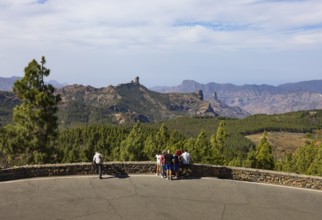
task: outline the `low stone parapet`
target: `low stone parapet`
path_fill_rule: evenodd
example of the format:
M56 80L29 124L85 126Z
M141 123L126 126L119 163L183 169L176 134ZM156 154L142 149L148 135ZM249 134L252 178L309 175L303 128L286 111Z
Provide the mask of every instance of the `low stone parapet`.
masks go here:
M16 167L5 169L0 170L0 181L12 180L16 179L38 177L58 176L73 175L94 175L96 172L94 168L91 163L75 163L71 164L55 164L35 165ZM140 174L150 174L155 172L155 163L151 162L110 162L104 164L104 174L115 175Z
M264 170L244 168L220 166L214 165L194 164L190 166L191 173L189 175L197 177L215 177L223 179L228 179L242 181L266 183L274 184L297 187L322 190L322 177L309 176ZM5 181L25 178L40 177L75 175L93 175L96 173L91 163L75 163L73 164L57 164L37 165L16 167L0 170L0 181ZM156 164L153 162L109 162L104 164L104 174L115 175L142 174L151 174L155 173Z
M267 170L256 169L236 167L231 167L211 165L195 164L191 167L192 175L202 177L208 176L209 177L217 177L223 179L228 179L240 181L255 182L274 184L297 187L322 190L322 177L303 175L296 174L292 173L279 172Z

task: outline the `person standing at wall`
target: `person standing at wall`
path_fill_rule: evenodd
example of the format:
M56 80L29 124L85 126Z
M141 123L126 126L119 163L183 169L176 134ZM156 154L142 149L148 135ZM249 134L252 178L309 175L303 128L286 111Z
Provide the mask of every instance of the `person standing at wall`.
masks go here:
M99 178L100 179L102 179L103 165L103 158L102 154L101 154L97 152L96 152L93 158L93 166L94 164L97 170L98 168Z
M173 156L173 169L175 173L175 179L178 179L179 177L179 170L181 165L180 162L181 151L177 150L175 154Z
M166 176L165 161L164 154L165 156L165 150L162 151L160 162L161 160L161 178L165 178Z
M167 154L165 154L164 158L165 158L166 174L168 180L172 180L172 170L173 156L174 155L170 154L170 150L167 150Z
M184 149L184 153L181 154L182 160L182 171L183 175L188 176L189 174L189 170L190 158L190 154L185 150Z
M156 156L156 176L159 176L161 173L161 165L162 167L161 162L161 154L162 156L161 152L157 154L156 154L155 158Z

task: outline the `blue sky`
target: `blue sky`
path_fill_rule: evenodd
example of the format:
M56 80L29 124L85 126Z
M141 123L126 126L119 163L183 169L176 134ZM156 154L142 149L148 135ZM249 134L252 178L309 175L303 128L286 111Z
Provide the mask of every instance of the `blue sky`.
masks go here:
M187 78L203 83L209 82L242 84L269 84L276 85L284 83L318 79L322 79L322 0L231 0L227 1L217 0L121 0L0 0L0 77L23 76L24 67L34 58L38 60L44 55L47 60L47 67L51 69L50 79L71 84L75 83L100 87L128 82L137 76L141 78L141 83L148 87L163 85L177 85Z

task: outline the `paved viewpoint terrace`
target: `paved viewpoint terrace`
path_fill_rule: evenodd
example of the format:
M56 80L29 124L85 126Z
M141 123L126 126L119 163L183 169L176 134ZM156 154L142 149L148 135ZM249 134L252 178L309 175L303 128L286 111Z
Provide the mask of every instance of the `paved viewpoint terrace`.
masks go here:
M314 219L318 220L322 219L322 192L317 190L311 190L272 185L243 182L213 178L200 178L184 179L169 181L153 175L135 175L118 177L107 175L100 181L97 176L74 176L25 179L6 182L0 182L0 220L11 219L126 219L224 219L274 219L293 220Z

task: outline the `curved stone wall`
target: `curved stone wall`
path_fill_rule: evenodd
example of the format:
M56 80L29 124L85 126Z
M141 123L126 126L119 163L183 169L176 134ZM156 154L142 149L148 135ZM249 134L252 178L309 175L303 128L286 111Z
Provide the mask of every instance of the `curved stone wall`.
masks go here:
M228 179L242 181L266 183L314 189L322 190L322 177L309 176L263 170L234 167L219 166L213 165L194 164L189 167L191 171L190 175L196 177L215 177L223 179ZM94 175L95 171L90 163L77 163L73 164L58 164L38 165L18 167L0 170L0 181L5 181L25 178L54 176L75 175ZM109 162L104 164L104 174L115 175L142 174L153 174L155 171L155 162Z

